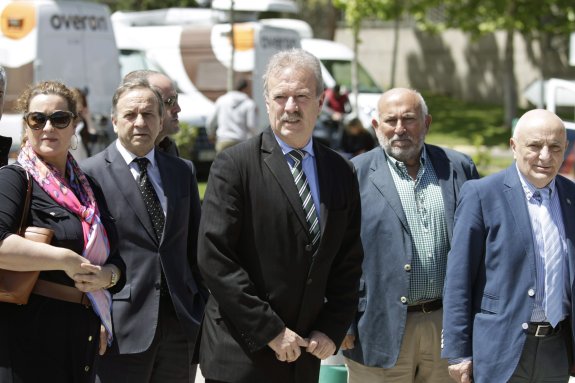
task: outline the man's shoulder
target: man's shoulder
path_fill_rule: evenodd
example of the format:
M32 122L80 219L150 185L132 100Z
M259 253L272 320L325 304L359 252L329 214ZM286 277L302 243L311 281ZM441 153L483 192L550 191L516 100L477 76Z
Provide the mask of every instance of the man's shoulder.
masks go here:
M429 154L432 155L439 153L443 153L451 162L458 163L468 163L472 161L470 156L460 151L453 149L430 144L426 144L426 148Z
M79 165L85 171L89 171L101 167L103 163L107 162L108 152L110 149L110 145L108 147L96 154L81 161Z
M195 167L192 161L166 153L162 151L156 151L156 156L157 160L173 168L178 169L182 169L179 171L184 171L188 170L195 174Z

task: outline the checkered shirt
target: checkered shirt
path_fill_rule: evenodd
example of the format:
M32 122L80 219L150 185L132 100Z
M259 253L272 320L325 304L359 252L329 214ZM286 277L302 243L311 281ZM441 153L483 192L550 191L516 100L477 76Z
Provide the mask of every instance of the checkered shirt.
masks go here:
M446 270L447 255L450 248L442 192L436 174L424 148L420 161L420 166L415 181L409 176L405 164L388 156L388 164L405 213L411 234L413 255L411 263L410 285L408 299L409 304L440 298L441 299Z

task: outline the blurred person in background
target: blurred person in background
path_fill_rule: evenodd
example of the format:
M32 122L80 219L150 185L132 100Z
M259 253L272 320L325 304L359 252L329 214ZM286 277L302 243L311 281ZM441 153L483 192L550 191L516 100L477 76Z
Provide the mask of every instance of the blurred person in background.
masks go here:
M125 266L117 251L117 235L101 189L92 179L81 171L69 151L77 117L76 99L71 89L59 82L47 81L33 86L24 91L17 101L17 110L24 114L25 130L22 147L16 164L0 169L0 268L18 271L42 271L27 305L0 303L0 382L43 382L92 382L92 368L97 352L104 353L108 344L112 341L111 294L121 290L125 282ZM25 202L28 182L25 171L29 176L33 187L27 225L52 229L55 233L51 244L34 242L16 235Z
M233 90L220 97L216 100L214 112L208 119L206 124L208 135L213 142L215 136L216 152L220 152L225 149L248 139L254 136L258 133L257 120L257 108L255 103L251 97L252 90L251 81L247 79L242 78L237 80Z
M347 156L351 158L363 153L369 151L375 147L375 139L369 131L365 129L360 119L358 118L353 118L348 122L346 123L342 138L340 150Z
M89 157L93 154L91 150L93 143L97 141L98 137L97 133L93 125L92 117L89 109L85 92L78 88L72 88L73 91L77 99L78 116L75 131L75 138L73 138L71 152L76 160L79 162L84 159Z

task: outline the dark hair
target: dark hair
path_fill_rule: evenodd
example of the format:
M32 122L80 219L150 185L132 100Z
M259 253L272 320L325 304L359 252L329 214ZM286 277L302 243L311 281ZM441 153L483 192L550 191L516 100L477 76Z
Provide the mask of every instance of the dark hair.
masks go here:
M112 102L112 108L111 112L112 116L116 116L117 109L116 111L117 104L122 95L129 91L136 89L148 89L152 91L156 99L158 104L158 108L159 116L162 118L164 114L164 103L159 91L155 87L151 86L147 80L143 79L138 79L136 80L127 82L123 82L116 90L113 97Z
M241 78L237 80L236 80L234 89L238 91L241 91L249 87L249 81L245 78Z

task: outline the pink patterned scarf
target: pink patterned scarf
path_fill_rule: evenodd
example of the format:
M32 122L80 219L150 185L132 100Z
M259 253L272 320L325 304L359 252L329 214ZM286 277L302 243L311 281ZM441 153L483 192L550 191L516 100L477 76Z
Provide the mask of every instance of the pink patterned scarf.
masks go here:
M84 240L83 256L95 265L103 265L107 259L110 251L108 238L104 227L100 220L98 208L90 185L84 174L79 168L72 155L68 153L67 157L66 168L67 179L54 167L39 159L28 141L20 152L17 160L50 197L60 205L79 217L82 225ZM112 340L111 304L111 295L107 290L102 289L94 292L87 293L93 308L107 331L109 345Z

